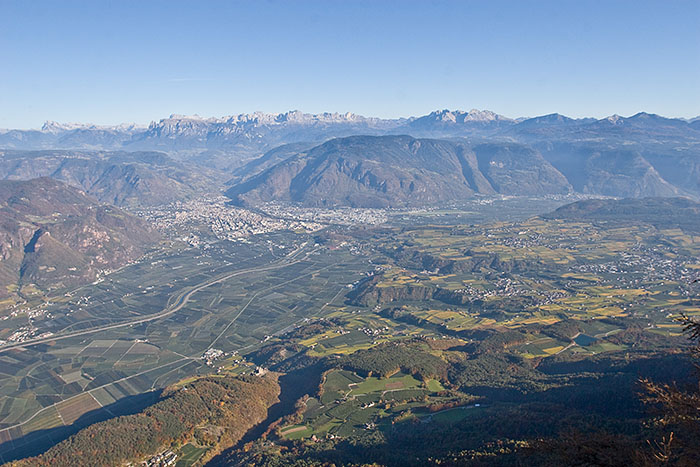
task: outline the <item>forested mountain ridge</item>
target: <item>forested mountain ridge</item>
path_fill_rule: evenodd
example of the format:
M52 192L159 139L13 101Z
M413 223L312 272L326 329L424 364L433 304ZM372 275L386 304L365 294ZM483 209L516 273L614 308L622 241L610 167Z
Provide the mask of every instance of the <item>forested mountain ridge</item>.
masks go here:
M556 144L539 146L503 141L475 142L459 139L454 140L418 139L405 135L391 136L356 136L331 140L323 144L295 154L287 147L281 151L272 151L261 158L258 166L248 165L250 175L232 186L227 193L237 204L252 205L272 201L295 202L310 206L400 207L452 202L480 195L542 196L567 194L575 192L596 195L625 197L672 196L700 196L700 158L668 156L654 159L655 166L636 149L606 149L587 145L562 147ZM679 169L671 168L676 161L686 166ZM662 174L677 183L668 182Z
M122 465L127 462L138 462L176 444L181 444L191 441L210 447L204 461L239 440L247 430L264 419L269 406L276 402L279 394L279 386L274 378L217 376L208 376L182 386L167 388L159 402L137 414L120 417L89 426L39 456L11 463L16 466L95 466Z
M662 229L670 229L679 228L691 232L700 232L700 203L684 198L643 198L641 199L597 199L585 200L565 205L548 214L541 216L546 219L558 219L574 221L604 221L614 223L644 222Z

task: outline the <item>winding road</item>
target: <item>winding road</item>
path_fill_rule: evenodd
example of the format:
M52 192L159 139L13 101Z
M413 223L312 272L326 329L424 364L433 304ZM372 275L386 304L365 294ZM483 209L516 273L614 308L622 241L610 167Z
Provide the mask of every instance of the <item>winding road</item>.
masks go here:
M29 347L43 343L56 341L118 328L131 326L160 319L171 315L183 308L194 294L208 287L225 281L233 277L247 273L278 269L292 265L303 261L303 259L294 260L306 245L302 245L281 259L267 266L245 269L214 278L210 279L191 288L180 292L173 303L168 305L161 311L154 314L115 324L111 324L64 334L57 334L46 337L31 339L25 341L4 346L0 348L0 354L12 349Z
M300 259L294 259L304 250L304 244L284 257L267 266L246 269L223 275L206 281L179 293L173 303L167 306L159 313L127 322L103 326L91 329L26 341L0 349L0 353L13 348L27 347L45 342L54 341L102 331L147 322L166 317L178 311L187 304L192 295L208 287L239 275L252 272L257 272L282 268L304 261L313 250ZM183 362L182 366L192 361L195 357L182 355L182 358L112 381L54 403L39 410L26 420L0 430L0 434L15 429L28 423L42 413L60 404L81 396L86 393L92 395L93 391L169 366L174 366ZM229 324L208 347L209 349L236 320L258 295L257 292L242 308ZM315 271L270 287L264 290L270 290L317 272ZM320 269L325 270L328 266Z

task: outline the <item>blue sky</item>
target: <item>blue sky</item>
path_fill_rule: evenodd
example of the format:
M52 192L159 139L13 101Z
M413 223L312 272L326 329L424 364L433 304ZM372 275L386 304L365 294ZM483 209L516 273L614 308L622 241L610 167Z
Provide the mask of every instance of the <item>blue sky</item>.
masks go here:
M436 109L488 109L512 117L560 112L572 116L630 115L642 110L669 116L691 117L700 114L700 0L620 1L497 1L387 1L304 1L205 1L0 0L0 128L38 127L46 120L104 123L132 122L147 123L174 113L219 116L256 111L279 112L294 109L310 112L337 111L384 117L420 115Z

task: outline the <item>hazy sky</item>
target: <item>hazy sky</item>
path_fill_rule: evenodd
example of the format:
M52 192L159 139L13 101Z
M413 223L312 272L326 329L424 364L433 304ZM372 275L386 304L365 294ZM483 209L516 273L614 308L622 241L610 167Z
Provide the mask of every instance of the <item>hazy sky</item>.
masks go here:
M642 110L669 116L691 117L700 114L700 0L566 1L474 1L311 1L297 0L205 1L0 0L0 128L38 127L46 120L104 123L132 122L147 123L175 113L219 116L256 111L278 112L296 109L309 112L337 111L384 117L420 115L436 109L488 109L512 117L560 112L570 116L630 115Z

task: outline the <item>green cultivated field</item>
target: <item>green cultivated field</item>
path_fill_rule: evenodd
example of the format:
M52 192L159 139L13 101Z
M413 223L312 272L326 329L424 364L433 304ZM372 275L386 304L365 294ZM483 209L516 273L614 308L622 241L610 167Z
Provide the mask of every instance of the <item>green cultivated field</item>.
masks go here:
M8 344L0 348L0 454L4 460L20 457L38 446L46 447L100 416L118 415L143 398L156 398L160 389L200 374L253 372L257 365L284 373L314 370L313 384L322 381L295 417L279 428L274 442L361 437L380 429L385 435L433 424L467 427L470 422L500 416L528 401L548 415L547 403L559 407L578 401L585 405L578 414L587 415L601 385L634 385L651 358L666 358L682 341L677 314L700 315L700 304L690 283L700 266L700 237L677 230L664 232L643 224L621 227L595 223L537 219L481 225L450 225L443 216L458 216L459 212L420 213L421 222L400 222L404 227L373 229L330 229L315 236L289 233L261 236L246 244L219 242L200 248L175 247L157 252L98 283L51 299L45 306L52 316L34 320L38 335L48 331L54 335L25 346ZM194 465L205 450L187 443L179 451L178 465ZM0 340L27 321L15 317L1 322ZM211 348L227 353L219 360L207 363L200 356ZM366 352L377 346L399 350L389 362L389 352ZM417 358L398 359L404 349ZM357 355L363 358L359 367L351 364Z
M195 465L198 460L207 452L207 448L200 448L189 443L180 448L178 459L177 458L176 467L189 467Z
M210 347L227 352L242 352L256 347L268 336L300 323L305 319L330 312L329 303L341 304L346 284L360 278L354 274L367 269L366 260L342 250L315 249L307 236L288 234L250 245L219 243L205 250L192 249L160 252L94 285L81 288L70 297L62 297L49 305L54 318L38 321L37 325L59 337L65 335L69 337L0 351L0 455L35 441L32 432L39 436L42 430L69 426L85 415L125 399L159 389L189 376L212 371L200 357ZM139 321L181 303L183 292L223 277L221 281L197 290L177 312L153 320ZM99 328L121 323L128 325L103 330ZM70 337L70 333L82 330L90 332ZM298 249L291 258L284 257Z
M313 435L320 436L332 435L337 436L352 436L372 428L368 428L369 424L376 424L385 419L393 417L401 407L406 408L416 404L409 401L432 395L445 389L438 381L430 379L425 384L412 376L400 372L388 378L362 377L346 370L333 370L327 374L322 387L322 394L319 400L312 398L307 401L303 424L286 426L280 429L280 436L286 439L298 439L307 438ZM437 397L432 400L441 400Z

